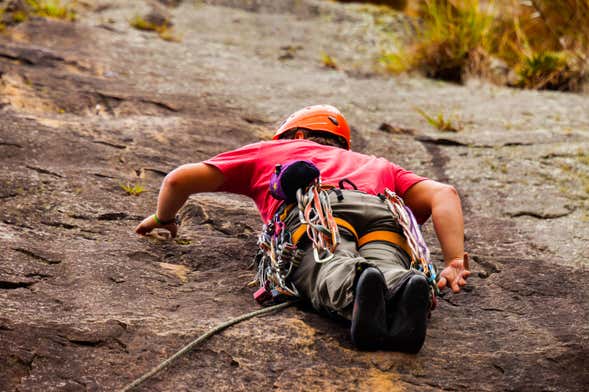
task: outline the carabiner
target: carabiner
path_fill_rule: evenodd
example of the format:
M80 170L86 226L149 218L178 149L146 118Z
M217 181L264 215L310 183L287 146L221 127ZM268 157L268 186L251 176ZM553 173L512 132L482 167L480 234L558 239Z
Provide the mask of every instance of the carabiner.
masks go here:
M328 256L322 259L320 257L318 251L316 247L313 247L313 253L315 261L315 262L320 264L328 262L332 259L334 258L335 254L327 250L323 250L328 254Z

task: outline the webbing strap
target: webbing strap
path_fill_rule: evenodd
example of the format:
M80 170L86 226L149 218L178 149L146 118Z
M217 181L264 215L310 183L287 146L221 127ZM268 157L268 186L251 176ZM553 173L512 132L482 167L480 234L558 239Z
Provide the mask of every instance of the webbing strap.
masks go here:
M305 233L308 225L306 224L302 224L292 233L291 237L293 244L296 245Z
M348 222L340 218L336 217L334 219L338 226L339 227L340 226L346 229L352 233L356 240L358 240L358 235L356 231L352 225Z
M382 241L391 243L399 247L405 251L409 255L411 255L411 250L404 236L392 231L374 231L362 236L358 240L358 246L359 248L371 242L378 241Z

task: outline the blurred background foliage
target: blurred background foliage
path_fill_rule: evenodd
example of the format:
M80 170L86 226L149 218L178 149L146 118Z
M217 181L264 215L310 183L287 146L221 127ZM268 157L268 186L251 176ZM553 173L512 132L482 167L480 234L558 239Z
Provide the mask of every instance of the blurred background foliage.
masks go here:
M405 34L401 37L391 37L400 43L397 51L383 52L380 61L388 72L395 73L416 71L433 78L462 83L468 76L482 77L498 84L525 88L570 91L580 91L587 82L589 45L589 0L375 0L363 2L380 5L381 12L402 12L406 17Z

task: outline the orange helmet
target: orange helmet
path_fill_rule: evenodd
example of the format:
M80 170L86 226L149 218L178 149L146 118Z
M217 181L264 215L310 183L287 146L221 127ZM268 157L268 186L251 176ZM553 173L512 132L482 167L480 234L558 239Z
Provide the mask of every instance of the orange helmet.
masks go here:
M303 128L316 131L326 132L344 138L347 144L347 150L351 147L350 129L347 122L339 110L333 106L329 105L312 105L304 108L293 113L280 125L272 140L277 140L284 133L295 128Z

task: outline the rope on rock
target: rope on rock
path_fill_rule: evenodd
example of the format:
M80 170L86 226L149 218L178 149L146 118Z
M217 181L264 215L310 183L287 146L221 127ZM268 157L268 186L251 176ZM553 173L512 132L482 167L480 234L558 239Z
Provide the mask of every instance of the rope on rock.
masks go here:
M278 304L245 314L221 324L197 338L154 368L123 388L120 392L126 392L132 390L154 375L168 366L177 359L188 352L197 345L217 333L233 325L251 318L286 308L297 302L296 300Z

